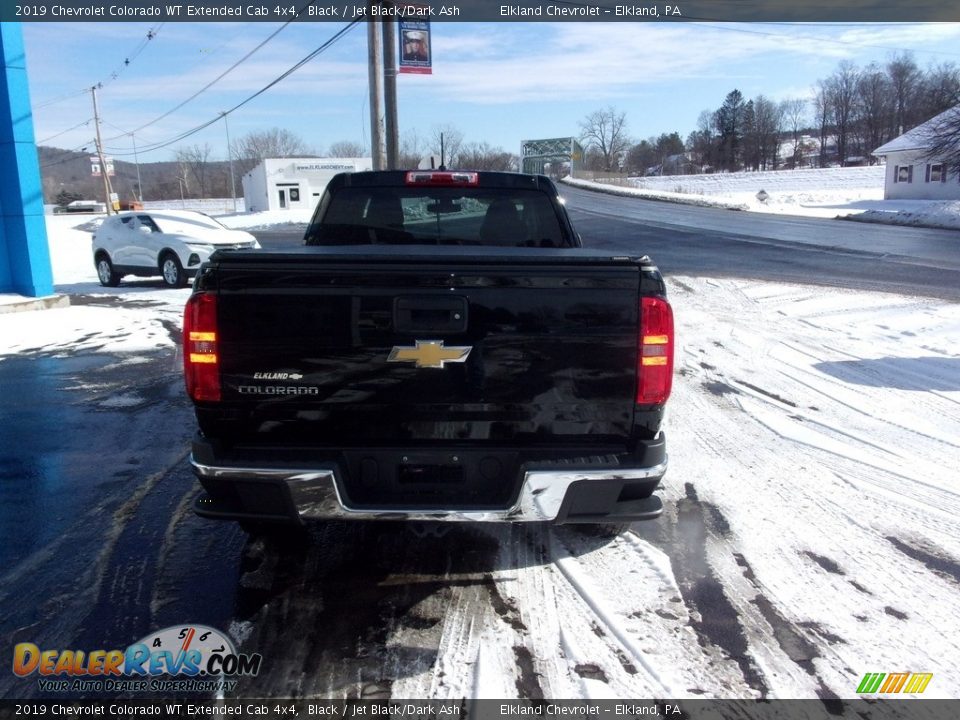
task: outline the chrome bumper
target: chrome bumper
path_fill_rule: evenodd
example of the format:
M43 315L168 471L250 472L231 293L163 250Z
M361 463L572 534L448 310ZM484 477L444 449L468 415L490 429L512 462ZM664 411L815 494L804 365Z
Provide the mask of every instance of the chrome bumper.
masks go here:
M191 464L197 477L228 481L262 482L273 484L281 483L286 486L296 512L302 520L326 519L491 522L555 521L568 491L574 483L585 481L648 480L662 477L667 467L666 457L661 464L643 468L622 468L606 470L547 470L526 472L517 501L511 508L490 510L411 510L352 508L346 504L339 490L335 468L323 468L314 470L231 467L216 467L198 463L191 455ZM659 501L650 504L649 517L658 516L662 506Z

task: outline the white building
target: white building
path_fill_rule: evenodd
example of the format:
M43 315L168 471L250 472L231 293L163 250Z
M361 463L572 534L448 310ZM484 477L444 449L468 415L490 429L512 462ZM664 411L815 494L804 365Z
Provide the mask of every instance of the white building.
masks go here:
M269 210L304 209L312 210L317 204L329 180L338 173L372 170L372 159L365 158L267 158L243 176L242 181L245 209L249 212Z
M916 127L873 151L873 155L884 158L886 163L884 199L940 199L951 200L960 199L960 173L951 172L946 163L935 158L926 157L933 132L945 123L953 121L960 112L959 105Z

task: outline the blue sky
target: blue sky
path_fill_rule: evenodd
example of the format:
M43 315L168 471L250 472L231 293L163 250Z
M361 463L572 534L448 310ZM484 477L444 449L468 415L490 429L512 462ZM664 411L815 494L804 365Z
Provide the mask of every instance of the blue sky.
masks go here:
M762 93L776 100L809 96L816 80L827 77L842 59L862 65L887 60L894 52L911 51L919 65L960 62L960 24L875 24L593 23L557 22L549 23L434 23L433 28L434 74L429 76L401 75L398 81L400 134L413 131L426 140L439 125L456 126L468 141L485 141L518 154L523 139L577 135L579 123L590 111L610 105L627 112L629 133L635 140L677 130L685 139L703 109L715 109L734 87L750 98ZM152 122L204 87L282 26L276 23L228 23L28 23L23 25L36 135L39 143L68 149L93 148L92 102L87 87L103 81L99 96L105 149L116 158L132 159L132 130L143 161L170 160L177 146L210 143L212 160L227 157L223 121L169 147L145 151L209 120L255 93L345 26L337 23L295 23L286 27L243 63L186 105L157 122ZM233 140L250 131L281 127L297 134L319 153L336 141L368 142L366 30L357 26L330 49L228 117Z

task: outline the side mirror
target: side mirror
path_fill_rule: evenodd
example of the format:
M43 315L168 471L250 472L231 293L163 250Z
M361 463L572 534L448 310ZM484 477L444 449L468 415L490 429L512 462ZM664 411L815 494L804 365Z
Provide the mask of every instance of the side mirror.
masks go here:
M144 234L150 234L153 232L151 227L146 225L139 225L138 228L139 232L143 233Z

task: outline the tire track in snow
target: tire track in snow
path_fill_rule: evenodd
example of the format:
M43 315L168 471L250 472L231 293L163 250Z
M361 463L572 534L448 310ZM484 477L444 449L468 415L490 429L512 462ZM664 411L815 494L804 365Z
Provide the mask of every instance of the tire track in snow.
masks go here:
M769 309L735 302L735 292L720 296L723 314L716 317L714 297L704 311L696 291L675 302L679 337L694 338L684 346L667 428L673 442L667 485L679 473L693 479L699 491L722 509L731 527L730 539L713 541L708 548L713 567L729 591L747 627L759 631L751 650L769 674L775 694L806 695L801 684L790 690L775 657L763 658L763 632L773 637L772 628L756 608L742 605L754 593L728 554L732 548L745 559L777 611L821 652L813 664L828 690L850 696L864 662L920 665L947 671L942 658L955 656L958 643L939 632L959 606L950 581L917 558L908 559L884 539L909 526L923 541L906 539L912 546L943 549L928 554L939 560L955 558L958 524L952 506L957 500L947 479L959 423L952 405L929 393L889 392L881 388L846 386L811 366L856 343L863 343L859 330L842 338L830 327L808 337L791 325L804 308L790 310L777 325L769 321ZM750 383L765 392L750 398L781 423L821 423L841 432L832 437L862 454L889 437L887 452L904 453L912 478L934 486L929 492L869 464L796 445L790 437L771 440L771 431L735 405L744 392L730 380L748 368ZM803 551L834 562L845 575L832 573ZM788 350L782 344L754 336L765 333L795 339ZM836 315L842 330L849 297L840 295ZM934 316L932 322L950 321L949 308ZM921 434L931 422L941 425L930 437ZM872 460L885 456L874 447L868 451ZM818 568L813 572L800 566L803 561ZM912 469L919 457L924 471ZM778 403L770 394L795 403ZM904 632L914 639L904 647ZM703 281L689 280L694 291ZM694 309L685 313L684 301ZM901 648L899 657L889 647Z
M631 531L601 545L598 539L584 537L574 529L560 528L555 534L554 547L551 551L571 591L583 598L596 622L595 633L613 642L622 668L641 677L656 673L665 692L671 691L679 696L714 696L743 695L743 680L738 668L715 647L701 645L694 627L695 619L686 607L668 556ZM660 521L634 524L636 530L660 525Z
M623 628L613 612L608 609L603 601L603 595L565 547L559 544L551 534L550 553L554 564L581 599L590 609L594 616L628 653L632 659L646 675L651 685L659 690L659 696L666 698L678 697L673 681L663 670L658 670L649 660L635 641Z

